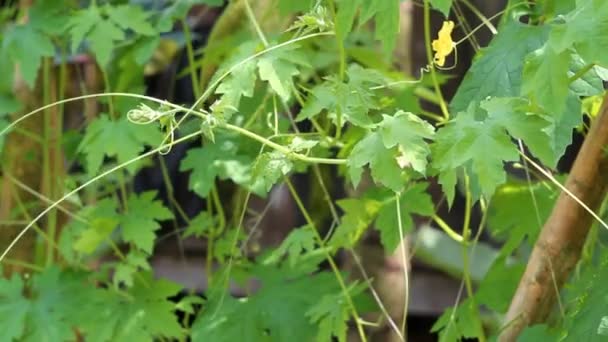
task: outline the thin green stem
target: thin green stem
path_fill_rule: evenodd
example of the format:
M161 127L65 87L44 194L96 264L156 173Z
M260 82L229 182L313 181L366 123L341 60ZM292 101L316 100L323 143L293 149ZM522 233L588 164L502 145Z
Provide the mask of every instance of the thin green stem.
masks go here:
M346 159L323 158L311 157L306 156L292 151L286 147L273 142L270 140L254 133L237 126L226 123L222 123L217 126L223 128L237 132L254 140L258 141L265 145L274 149L284 154L289 157L305 162L310 163L326 164L335 165L345 165L347 161Z
M44 138L40 135L23 128L15 128L14 133L20 134L38 144L42 145L44 142Z
M269 44L252 10L251 9L247 0L243 0L245 1L246 11L249 19L253 24L259 37L262 41L265 48L268 50ZM273 95L274 122L274 132L276 136L279 132L279 116L276 101L276 96ZM290 122L295 131L297 131L297 127L294 122L289 107L286 102L282 97L281 102L287 113L289 114Z
M163 104L172 108L184 111L190 111L203 118L207 118L207 114L198 111L194 111L185 107L170 103L166 101L143 95L127 93L99 93L80 96L55 102L32 111L16 120L0 132L0 136L4 134L13 127L22 121L31 116L43 111L48 108L61 104L72 102L89 98L100 97L120 96L127 97L137 98ZM304 162L313 163L337 165L343 165L347 163L346 159L319 158L311 157L296 153L281 145L275 143L265 138L238 126L233 125L226 123L219 123L218 127L230 130L244 135L248 137L287 155L293 158ZM163 143L164 149L168 145L174 145L171 143Z
M264 47L268 47L269 45L268 41L265 36L257 20L256 19L248 0L244 0L245 9L250 21L254 27L255 30L260 39L262 40Z
M425 44L428 64L436 94L439 99L439 105L445 120L449 120L449 113L438 82L433 60L433 54L431 48L430 21L430 9L429 0L424 0L424 26Z
M44 113L44 118L43 163L42 167L44 187L44 192L51 198L53 198L53 176L51 173L51 165L53 150L52 143L52 112L48 108ZM51 60L48 58L43 58L43 69L42 74L44 87L43 88L43 103L50 103L50 87L54 87L51 83ZM47 217L47 221L46 225L48 238L54 241L56 233L57 214L57 210L52 210ZM47 243L46 250L46 266L49 267L54 263L54 250Z
M159 156L158 158L162 176L165 187L167 192L167 196L171 205L171 208L177 210L188 225L189 222L189 218L183 211L181 207L175 198L173 185L170 178L167 167L162 156ZM179 233L179 229L177 220L174 216L172 220L175 236L176 234L177 244L181 261L185 264L186 262L186 258L181 235Z
M244 202L243 207L241 211L239 221L236 226L237 231L234 237L231 247L231 251L229 259L226 268L225 272L226 276L225 276L223 285L224 289L219 300L219 303L216 310L213 315L214 316L218 313L221 306L225 298L225 295L229 287L230 275L234 261L234 253L236 250L239 235L242 228L249 201L251 197L251 191L247 191Z
M201 92L200 85L197 74L195 68L195 63L194 54L190 29L188 23L185 18L181 20L184 34L186 49L190 72L190 74L193 90L196 96L200 96Z
M338 81L343 82L345 77L346 61L346 54L344 44L345 34L347 33L337 31L335 36L339 55L339 64ZM336 126L335 139L340 139L342 131L342 127L343 115L341 106L337 106L336 111ZM335 23L337 14L336 8L334 0L327 1Z
M493 35L497 34L497 30L496 28L487 17L476 8L470 1L466 0L460 0L465 6L475 14L490 31Z
M572 83L582 77L596 65L595 63L591 63L586 65L575 73L575 74L568 79L568 83Z
M42 259L40 261L41 249L44 243L48 244L54 244L53 240L49 239L47 233L37 224L33 226L34 231L39 234L42 239L35 242L35 246L34 255L33 259L35 264L43 265ZM31 218L30 214L19 193L19 191L15 191L11 185L11 194L13 198L16 203L18 208L25 219L29 222L31 222Z
M516 7L524 5L531 4L532 2L523 1L518 3L517 3L510 6L501 11L498 12L488 18L487 19L488 22L500 16L504 13ZM479 25L466 34L464 37L454 43L456 46L460 44L471 37L474 33L481 29L485 27L487 25L484 23L480 25Z
M48 197L38 192L19 180L14 177L9 173L4 172L4 176L10 180L11 182L22 190L36 197L40 200L49 204L53 203L54 201ZM57 209L65 214L71 218L84 223L89 223L86 219L78 215L73 213L65 207L58 205Z
M473 49L476 52L480 50L480 46L475 36L469 33L472 31L458 3L459 2L454 2L453 6L454 14L455 14L459 24L462 28L466 36L470 37L470 42Z
M190 224L190 219L176 199L174 194L174 190L168 171L166 164L163 157L159 156L158 161L159 159L159 164L164 182L167 189L167 195L173 209L175 209L186 224Z
M338 267L330 253L324 246L324 242L322 236L320 235L312 218L305 207L301 199L293 185L287 176L285 176L284 180L290 192L305 220L310 228L314 233L321 250L325 253L326 259L330 265L343 292L356 324L359 335L363 342L367 341L366 335L362 324L362 320L350 295L344 279Z
M11 191L12 195L20 210L25 219L27 220L28 224L31 223L32 219L19 194L17 191ZM42 241L53 247L57 252L60 252L59 246L57 244L54 240L50 240L48 236L45 231L40 228L36 223L32 228L42 239ZM79 262L74 265L84 270L90 269L85 265Z
M327 187L323 178L320 168L318 164L313 164L312 167L316 178L322 191L324 199L327 203L330 210L331 215L334 222L339 222L339 216Z
M44 271L44 268L35 264L26 262L21 260L6 258L1 262L4 264L16 266L25 268L26 269L33 271L40 272Z
M207 244L206 249L206 255L205 262L207 281L210 285L213 281L213 257L214 241L216 237L214 232L210 232L206 237Z
M266 93L260 104L255 111L249 118L245 123L243 126L244 129L249 129L258 119L258 118L266 108L266 104L271 97L273 95L269 92L266 92Z
M24 220L0 220L0 226L19 226L23 225L23 226L27 225L28 221Z
M520 153L520 154L524 159L544 176L548 178L551 182L575 201L586 211L602 226L608 230L608 224L597 214L588 206L573 193L567 188L563 185L550 173L543 169L543 167L538 164L533 160L524 154Z
M123 207L127 213L129 209L128 206L128 199L126 183L125 178L123 172L118 172L118 176L119 192Z
M435 214L431 217L434 222L451 238L456 241L460 243L465 243L463 236L462 236L452 229L445 221Z
M101 72L103 79L105 91L107 93L111 93L111 86L109 78L106 72L102 68ZM108 102L108 108L110 116L113 120L116 119L116 113L114 109L114 106L113 101L111 97L109 97Z
M33 226L45 215L50 211L56 208L59 204L77 193L83 189L112 173L125 167L157 153L163 150L166 146L161 146L138 156L126 162L120 164L112 168L89 180L63 196L45 209L34 218L30 222L11 242L0 256L0 260L1 262L16 244L29 230ZM201 134L200 132L195 132L175 140L168 144L175 145L188 140Z
M405 332L406 323L408 311L409 303L409 284L408 263L408 259L406 253L407 243L404 236L404 230L402 221L400 199L400 194L395 194L396 208L398 224L398 232L399 230L401 245L402 243L401 250L402 264L404 276L404 284L405 288L403 316L401 324L401 331Z
M217 212L217 216L219 217L218 229L215 233L216 235L222 233L226 225L226 217L221 200L219 196L219 193L217 189L217 186L214 184L211 189L211 195L213 203L214 206Z
M481 323L481 317L474 295L470 271L469 248L468 244L471 232L470 229L470 223L472 208L472 196L470 188L470 180L468 175L465 170L464 181L465 179L465 210L463 226L463 238L465 243L462 246L463 268L463 275L468 297L472 302L474 308L476 319ZM486 338L483 329L480 329L478 338L480 342L485 342Z
M339 58L339 71L338 76L340 81L344 80L346 65L346 54L345 50L344 41L345 37L343 36L347 32L336 32L336 43L338 48ZM337 18L337 13L335 4L335 0L328 1L330 10L335 22Z
M207 237L207 248L206 267L207 279L210 284L213 278L213 256L214 240L217 235L224 230L226 219L222 204L220 200L216 182L214 181L211 187L211 198L208 204L208 209L211 215L212 213L212 208L216 209L219 220L218 227L209 233ZM183 21L184 30L186 41L187 51L190 68L190 73L195 96L199 99L202 95L201 87L194 67L195 64L191 37L189 28L185 19ZM181 122L184 120L188 113L187 111L186 114L180 121ZM192 106L191 111L196 106ZM176 126L179 126L179 122Z
M272 97L273 101L273 105L274 121L274 134L277 135L279 134L279 117L277 105L276 101L276 97L274 94Z
M290 40L265 49L246 58L235 64L213 82L185 113L175 126L169 133L172 134L191 113L195 112L195 108L205 101L214 91L215 89L222 81L236 70L240 68L247 63L267 53L298 42L316 37L323 36L333 35L335 32L320 32L296 38Z

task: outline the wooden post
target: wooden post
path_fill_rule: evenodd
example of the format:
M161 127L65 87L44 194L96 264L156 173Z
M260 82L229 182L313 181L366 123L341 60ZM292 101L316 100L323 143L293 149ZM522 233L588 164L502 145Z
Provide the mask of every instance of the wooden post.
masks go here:
M522 330L529 325L544 322L554 307L559 290L566 281L578 261L588 233L594 219L586 210L567 194L562 191L548 220L545 224L535 245L524 274L513 298L505 320L505 328L500 336L500 341L515 341ZM594 211L598 209L606 195L608 183L608 95L605 96L599 115L595 119L572 168L565 185L574 195Z

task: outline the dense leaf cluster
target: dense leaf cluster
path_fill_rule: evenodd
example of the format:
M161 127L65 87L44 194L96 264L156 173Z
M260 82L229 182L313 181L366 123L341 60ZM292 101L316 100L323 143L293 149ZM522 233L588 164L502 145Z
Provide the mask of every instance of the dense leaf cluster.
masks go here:
M608 81L608 2L601 0L539 0L537 5L510 3L490 44L480 51L447 108L440 94L427 95L439 87L433 64L427 67L434 79L407 80L393 72L390 58L398 36L400 0L287 1L279 0L278 10L293 20L268 32L236 1L225 6L225 16L240 8L253 26L231 28L227 44L211 39L206 49L192 52L200 59L185 71L193 80L198 101L191 109L178 104L142 105L135 116L127 116L140 99L106 99L104 113L91 120L73 141L64 141L84 170L72 176L66 190L120 164L120 168L100 185L90 186L94 202L81 195L66 196L80 206L56 243L62 263L27 276L0 277L0 340L42 340L143 341L190 338L194 341L346 341L349 325L362 327L362 313L379 310L367 294L369 283L354 281L335 267L335 257L341 250L352 251L373 226L387 255L394 252L420 216L437 223L461 245L464 263L476 255L468 219L474 203L478 203L493 239L503 243L472 293L469 265L462 266L470 295L442 314L432 329L444 341L486 337L485 322L496 323L507 310L531 248L559 193L549 181L533 181L527 168L525 182L509 176L504 166L517 166L525 153L553 170L571 142L573 130L582 128L584 113L593 116L590 103L604 93L603 82ZM78 7L71 1L36 1L25 20L5 20L0 51L0 130L9 125L8 114L22 107L12 94L12 84L16 69L29 87L37 85L41 66L55 58L61 63L78 54L88 54L99 65L107 92L142 92L145 69L176 22L186 25L188 11L194 4L225 5L221 0L177 0L161 9L140 6L135 2L101 1ZM338 199L332 234L325 236L298 197L298 208L307 219L306 225L292 231L278 247L248 256L249 234L244 228L240 205L222 203L217 184L236 185L239 199L265 195L296 173L320 174L317 163L337 168L347 190L360 195ZM558 324L534 326L524 332L522 340L600 341L608 336L608 301L602 285L608 282L606 255L590 247L564 298L568 300ZM177 226L177 215L188 223L183 235L207 239L209 264L217 263L220 270L211 270L206 296L185 295L182 286L152 276L150 263L161 222L172 220ZM190 148L178 165L192 193L207 201L207 208L191 219L158 200L156 192L132 193L123 184L146 164L133 161L145 151L168 152L175 139L191 134L201 137L199 146ZM441 185L443 198L451 208L458 191L465 194L467 211L463 229L451 229L439 216L428 189L434 178ZM87 263L110 251L118 257L93 272ZM421 97L449 109L443 116L422 110ZM448 16L453 0L430 0L432 7ZM229 293L233 281L246 292L240 299ZM232 218L222 210L232 205L235 213ZM604 247L597 236L588 245ZM304 123L313 132L300 132ZM178 320L178 314L194 320ZM331 272L320 265L329 263Z

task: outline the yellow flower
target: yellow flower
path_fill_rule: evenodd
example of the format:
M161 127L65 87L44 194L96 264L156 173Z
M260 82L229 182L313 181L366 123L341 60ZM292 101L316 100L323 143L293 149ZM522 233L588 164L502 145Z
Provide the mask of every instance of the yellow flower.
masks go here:
M451 37L451 34L454 27L454 21L444 21L443 25L438 34L438 39L432 41L432 48L435 52L434 59L435 64L439 66L444 66L445 62L445 57L449 55L454 50L455 45Z

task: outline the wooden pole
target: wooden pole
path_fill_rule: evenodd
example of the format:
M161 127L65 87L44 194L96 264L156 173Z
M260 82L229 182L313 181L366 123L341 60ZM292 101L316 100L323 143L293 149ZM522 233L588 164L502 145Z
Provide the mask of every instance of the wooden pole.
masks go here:
M562 191L548 220L545 224L535 245L523 276L513 298L505 320L505 328L500 336L499 341L515 341L522 330L529 325L544 322L554 307L559 290L566 281L578 261L589 230L593 222L593 217L569 195ZM606 95L597 118L593 122L566 182L565 187L592 210L597 211L605 197L608 186L608 95Z

